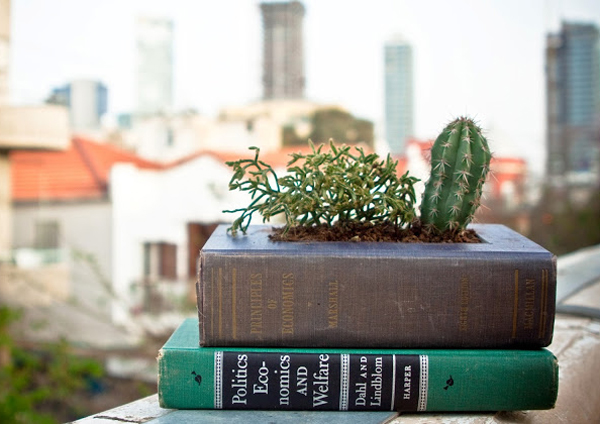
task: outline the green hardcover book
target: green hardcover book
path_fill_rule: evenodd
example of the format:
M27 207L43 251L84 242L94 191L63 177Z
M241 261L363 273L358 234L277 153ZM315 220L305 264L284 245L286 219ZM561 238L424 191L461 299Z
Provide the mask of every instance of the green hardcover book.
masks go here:
M555 405L558 388L558 365L555 357L547 349L527 350L411 350L363 349L237 348L212 348L199 346L198 320L188 319L183 322L159 352L159 371L158 390L160 405L165 408L188 409L252 409L319 410L456 411L483 411L549 409Z
M483 243L429 243L274 242L269 239L271 227L258 225L250 227L247 235L230 236L224 225L217 228L199 254L198 303L202 346L222 347L245 346L278 347L317 347L352 348L365 346L381 348L489 348L500 349L545 347L551 342L555 315L556 263L552 253L505 226L490 224L472 225Z

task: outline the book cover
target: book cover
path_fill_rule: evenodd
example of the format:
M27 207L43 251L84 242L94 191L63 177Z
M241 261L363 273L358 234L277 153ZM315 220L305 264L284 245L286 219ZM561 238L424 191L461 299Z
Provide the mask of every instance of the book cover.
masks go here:
M159 371L158 390L160 405L165 408L188 409L270 409L293 410L481 411L547 409L554 407L558 390L558 364L552 353L546 349L524 350L428 350L257 348L212 348L199 346L198 320L188 318L175 332L159 352Z
M270 226L251 226L247 235L230 236L223 225L218 227L200 252L197 287L202 346L376 347L387 348L527 348L547 346L551 341L554 323L556 286L556 258L552 253L505 226L488 224L473 226L483 243L442 244L345 242L273 242L268 237L271 231Z

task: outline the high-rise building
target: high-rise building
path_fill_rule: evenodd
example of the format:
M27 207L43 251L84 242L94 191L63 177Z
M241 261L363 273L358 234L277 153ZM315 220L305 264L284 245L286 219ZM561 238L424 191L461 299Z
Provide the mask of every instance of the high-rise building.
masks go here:
M407 139L413 135L414 110L413 99L413 57L411 45L398 35L385 44L385 119L386 137L391 153L403 155Z
M547 138L547 174L552 185L562 185L585 184L597 181L600 161L600 40L598 27L592 24L563 22L559 34L548 34L546 46Z
M304 6L297 1L289 2L266 2L260 4L263 21L263 98L267 100L272 99L300 99L304 97L305 80L304 67L303 28Z
M143 115L148 115L167 112L171 111L173 103L173 22L168 19L160 18L140 17L137 21L136 72L136 113Z
M69 110L69 114L71 127L75 130L94 130L99 128L101 117L107 112L107 103L108 91L105 85L100 82L92 80L75 80L68 84L54 89L46 102L50 104L56 104L66 106Z

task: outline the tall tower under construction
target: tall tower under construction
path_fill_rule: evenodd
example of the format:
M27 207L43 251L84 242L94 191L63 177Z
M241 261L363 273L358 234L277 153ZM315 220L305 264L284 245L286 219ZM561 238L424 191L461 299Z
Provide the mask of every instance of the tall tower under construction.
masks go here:
M298 1L284 2L265 2L260 4L263 22L263 96L264 100L277 99L299 99L304 97L305 80L304 67L303 26L303 19L305 11L304 6Z

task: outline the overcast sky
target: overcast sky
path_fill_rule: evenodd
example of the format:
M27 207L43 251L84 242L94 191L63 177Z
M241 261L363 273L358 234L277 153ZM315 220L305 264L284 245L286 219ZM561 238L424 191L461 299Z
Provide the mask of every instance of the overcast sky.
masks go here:
M341 104L354 114L382 124L384 113L383 47L386 40L399 33L413 46L415 69L415 131L418 138L433 138L450 119L465 114L475 117L488 133L493 150L502 155L509 154L525 157L534 170L541 169L545 132L544 44L546 32L558 30L561 20L591 22L600 25L600 0L451 0L410 1L392 0L303 0L306 10L304 23L306 82L306 96L312 100ZM41 104L53 88L78 78L91 78L101 80L109 88L109 113L130 112L134 105L134 76L135 18L140 15L165 16L173 19L175 35L175 104L177 108L193 107L203 114L214 115L224 106L245 104L261 98L261 17L257 0L12 0L10 86L12 102L16 104Z

